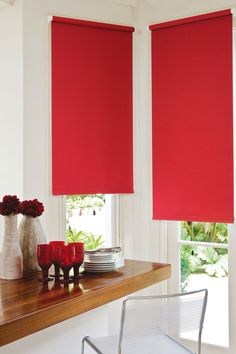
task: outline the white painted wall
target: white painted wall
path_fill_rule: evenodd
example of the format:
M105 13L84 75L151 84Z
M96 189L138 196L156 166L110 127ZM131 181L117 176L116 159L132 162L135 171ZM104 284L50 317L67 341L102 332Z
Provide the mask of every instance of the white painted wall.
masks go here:
M17 6L5 6L0 9L0 128L0 182L0 198L6 194L15 194L22 198L23 190L23 151L22 147L23 137L23 90L22 79L23 75L22 66L23 61L22 42L22 15L21 0L19 0ZM0 221L0 247L1 249L3 230L3 219L1 216Z
M14 1L15 0L0 0L0 6L1 8L4 7L11 5L13 5Z

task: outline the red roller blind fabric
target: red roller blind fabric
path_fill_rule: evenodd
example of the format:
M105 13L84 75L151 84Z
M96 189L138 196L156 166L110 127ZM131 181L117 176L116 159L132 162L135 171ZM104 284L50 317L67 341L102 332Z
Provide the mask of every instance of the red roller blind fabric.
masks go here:
M232 223L234 219L233 202L233 111L232 88L232 17L230 11L228 10L152 26L152 84L153 134L153 218L163 220L178 220L222 222Z
M53 17L52 25L52 176L53 194L129 193L133 193L133 143L132 120L132 35L133 27L113 25L87 21Z

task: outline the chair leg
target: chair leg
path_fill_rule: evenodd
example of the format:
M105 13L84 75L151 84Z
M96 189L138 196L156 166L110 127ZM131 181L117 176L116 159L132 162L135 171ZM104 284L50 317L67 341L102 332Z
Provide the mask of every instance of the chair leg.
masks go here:
M81 352L81 354L84 354L85 346L85 338L87 337L84 337L82 341Z

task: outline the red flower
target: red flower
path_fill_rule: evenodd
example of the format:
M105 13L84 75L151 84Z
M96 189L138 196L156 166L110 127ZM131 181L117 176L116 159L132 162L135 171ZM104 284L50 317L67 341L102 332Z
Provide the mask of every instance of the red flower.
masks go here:
M20 213L24 215L35 217L37 217L41 215L44 211L44 207L43 204L36 199L32 200L28 200L21 202L20 207Z
M10 196L12 195L6 195L5 197L4 195L2 202L0 202L0 214L3 215L18 214L20 210L19 209L20 205L20 201L17 197L16 195Z

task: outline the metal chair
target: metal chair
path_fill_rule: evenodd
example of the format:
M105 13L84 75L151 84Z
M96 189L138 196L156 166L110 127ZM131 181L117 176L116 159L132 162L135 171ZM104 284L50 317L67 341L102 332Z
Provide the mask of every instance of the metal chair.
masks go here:
M186 348L180 341L184 333L192 331L196 334L197 344L197 353L201 354L201 338L206 307L208 293L207 289L204 289L185 293L181 293L159 296L140 296L127 298L123 303L121 317L120 331L119 335L109 336L97 338L88 336L83 338L82 345L82 354L84 354L86 342L97 354L193 354L193 352Z

